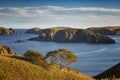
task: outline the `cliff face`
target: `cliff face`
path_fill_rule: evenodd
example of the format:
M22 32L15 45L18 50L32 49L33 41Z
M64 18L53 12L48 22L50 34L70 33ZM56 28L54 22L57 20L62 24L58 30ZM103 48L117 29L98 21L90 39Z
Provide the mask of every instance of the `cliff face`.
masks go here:
M61 42L77 42L92 43L114 43L116 42L112 39L106 36L92 32L92 31L80 29L66 28L62 27L64 28L58 28L60 29L56 28L53 28L41 30L38 37L29 39L30 40L44 41L48 41Z
M90 30L96 33L99 33L105 35L120 35L120 26L110 26L106 27L95 27L89 28L86 30Z
M15 32L12 28L8 28L0 27L0 35L4 35L15 34Z

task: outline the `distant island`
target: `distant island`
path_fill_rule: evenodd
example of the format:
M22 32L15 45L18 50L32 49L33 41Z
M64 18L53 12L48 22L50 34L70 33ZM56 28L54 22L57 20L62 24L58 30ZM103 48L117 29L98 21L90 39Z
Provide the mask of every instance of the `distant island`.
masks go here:
M116 41L111 38L107 36L88 30L82 29L73 28L65 27L54 27L52 28L42 29L36 28L30 29L25 32L25 33L29 33L29 34L34 32L35 34L39 34L39 36L35 38L31 38L28 40L41 41L46 41L61 42L73 42L88 43L92 43L96 44L101 43L116 43L114 42Z
M86 29L92 31L96 33L99 33L105 35L116 35L120 36L120 26L109 26L105 27L93 27Z
M8 28L0 27L0 35L6 35L15 34L15 32L12 28Z
M37 27L34 28L30 29L29 28L26 32L25 30L25 34L39 34L39 33L41 29Z

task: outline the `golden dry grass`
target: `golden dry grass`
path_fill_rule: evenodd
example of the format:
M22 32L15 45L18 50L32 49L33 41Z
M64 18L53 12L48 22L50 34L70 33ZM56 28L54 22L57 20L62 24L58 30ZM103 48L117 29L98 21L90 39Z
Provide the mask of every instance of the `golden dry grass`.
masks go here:
M94 79L79 72L72 70L68 71L67 69L61 70L60 70L58 65L54 65L56 64L50 66L49 69L46 69L40 66L36 65L33 64L27 61L23 56L15 57L13 55L9 56L0 55L0 80L94 80Z

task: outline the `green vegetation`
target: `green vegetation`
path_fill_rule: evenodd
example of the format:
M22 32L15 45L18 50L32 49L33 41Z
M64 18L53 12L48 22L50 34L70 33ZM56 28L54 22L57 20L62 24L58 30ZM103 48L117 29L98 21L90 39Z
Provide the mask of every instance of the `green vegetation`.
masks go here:
M56 51L51 51L47 53L45 58L47 59L50 58L51 62L55 64L59 64L61 67L59 68L70 66L70 64L77 61L77 56L75 55L74 54L72 51L62 48L63 49L54 50Z

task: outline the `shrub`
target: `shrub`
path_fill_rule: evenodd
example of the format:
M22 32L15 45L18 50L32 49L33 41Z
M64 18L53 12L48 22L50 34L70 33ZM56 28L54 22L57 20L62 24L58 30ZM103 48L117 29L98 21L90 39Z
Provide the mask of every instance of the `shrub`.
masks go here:
M33 50L27 50L24 55L26 57L30 59L32 63L36 64L37 65L41 65L46 62L43 55L41 54L40 53L40 52Z

